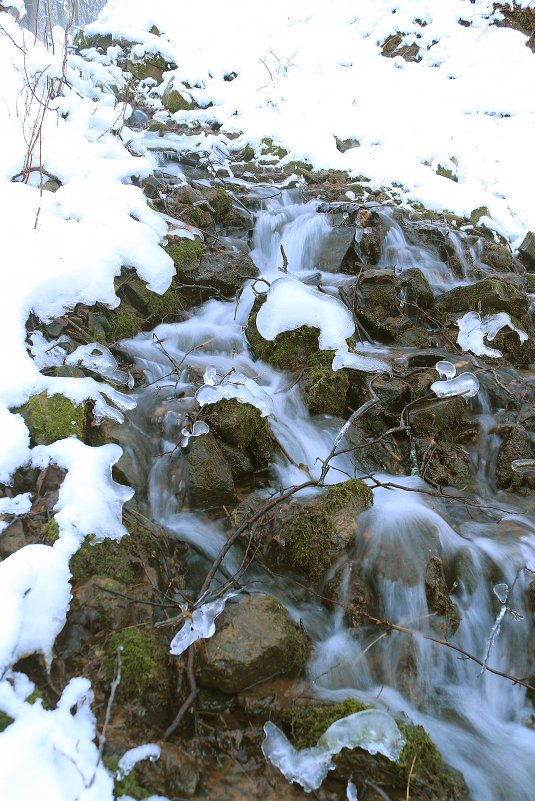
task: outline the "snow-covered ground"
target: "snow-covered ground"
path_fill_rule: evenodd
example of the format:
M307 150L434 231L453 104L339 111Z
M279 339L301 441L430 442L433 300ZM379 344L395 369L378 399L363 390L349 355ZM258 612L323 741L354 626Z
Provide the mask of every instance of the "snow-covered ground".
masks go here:
M46 322L78 303L118 305L112 282L123 265L132 265L155 292L164 292L172 277L172 261L158 244L168 229L164 220L150 208L130 178L150 175L154 165L124 121L130 110L117 101L112 87L123 87L125 79L115 62L120 52L115 45L104 58L69 55L63 77L64 47L62 30L55 28L53 49L44 47L16 24L10 13L0 12L0 207L2 214L0 261L4 272L0 297L0 340L3 344L0 377L0 481L9 482L18 467L31 463L42 468L51 461L68 470L55 511L61 534L54 546L29 545L0 563L0 709L16 720L0 734L0 797L15 801L39 796L42 801L111 801L113 781L98 759L89 683L81 678L68 684L56 711L26 702L34 687L11 667L24 654L39 652L50 659L52 643L64 624L70 598L68 560L87 534L122 536L121 505L130 494L111 480L111 467L121 455L118 446L89 447L72 438L32 449L23 417L11 411L37 392L62 393L77 403L94 398L98 415L113 415L128 402L107 385L91 379L44 377L27 349L25 324L31 312ZM466 216L476 207L488 207L488 223L518 246L528 229L535 229L533 142L535 138L535 64L523 33L493 26L489 0L358 0L275 0L262 4L209 0L187 8L173 0L111 0L87 31L138 42L134 55L158 51L178 65L157 91L161 94L172 79L178 88L187 82L196 101L207 108L176 112L176 121L220 122L224 131L240 134L224 146L241 150L247 142L257 149L265 136L288 151L285 161L307 160L316 168L340 169L369 178L372 186L396 185L400 199ZM419 63L381 56L382 43L395 32L404 32L404 44L418 44L421 56ZM0 511L18 514L30 508L28 496L0 500ZM56 175L63 183L56 193L40 190L40 182ZM335 139L355 138L361 145L339 153ZM209 137L189 137L189 146L202 146ZM457 181L436 174L440 166L450 171ZM20 181L24 169L32 168L28 182Z

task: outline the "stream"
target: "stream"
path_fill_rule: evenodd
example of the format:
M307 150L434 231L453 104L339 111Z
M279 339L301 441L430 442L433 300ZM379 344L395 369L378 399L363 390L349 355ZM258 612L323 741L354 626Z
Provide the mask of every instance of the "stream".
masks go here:
M429 488L418 476L376 476L382 481L391 480L405 489L374 489L374 507L360 515L354 549L341 559L341 587L349 585L352 560L360 565L366 580L374 586L381 617L437 637L428 615L424 578L429 541L456 577L451 594L461 613L461 624L450 640L461 649L485 661L491 631L504 600L504 584L511 592L500 630L489 649L488 666L524 678L534 669L528 644L533 642L533 628L527 603L528 567L535 568L535 529L530 498L496 490L492 475L497 439L489 433L496 413L483 386L479 396L470 401L469 413L480 424L480 434L470 451L476 483L472 494L482 505L480 509L410 491ZM277 577L254 565L243 581L282 600L296 621L301 620L314 645L307 675L319 698L338 700L353 696L423 725L440 749L446 761L463 773L474 801L531 801L535 785L535 740L531 704L524 688L484 670L457 652L417 636L410 638L396 631L381 637L377 628L364 624L352 632L340 607L331 612L304 587L288 577ZM180 448L171 456L156 456L174 448L189 414L194 414L196 393L207 368L214 368L220 378L233 371L254 381L269 414L270 427L294 464L279 453L263 481L265 492L307 481L308 473L317 477L341 423L335 417L310 415L290 374L253 359L243 332L255 297L249 281L238 303L209 300L182 323L159 325L154 334L141 334L123 344L136 365L144 371L149 387L138 391L134 433L136 453L150 454L153 463L147 481L146 508L150 517L193 546L200 577L225 540L223 521L206 512L181 508L185 463ZM340 273L317 272L316 261L332 228L329 215L317 212L317 201L302 202L294 190L263 200L268 191L257 188L255 203L259 205L250 252L265 282L281 277L280 245L284 248L293 278L318 284L331 295L349 278ZM463 275L454 275L429 249L409 243L388 209L379 209L385 234L377 270L395 265L397 273L419 265L436 291L472 281L469 264L463 262ZM333 460L326 484L365 474L347 453ZM404 361L418 349L367 345L364 354ZM241 555L231 552L224 563L230 572L238 566ZM169 378L170 359L183 365L179 378ZM487 503L502 510L483 508Z

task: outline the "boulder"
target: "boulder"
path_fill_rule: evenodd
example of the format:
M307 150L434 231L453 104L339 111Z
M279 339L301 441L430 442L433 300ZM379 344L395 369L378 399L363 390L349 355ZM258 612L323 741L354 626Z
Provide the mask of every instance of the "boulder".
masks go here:
M410 321L404 316L400 296L400 283L393 269L382 269L378 270L366 270L362 272L358 281L357 301L355 305L355 313L370 335L388 343L396 341L410 325Z
M434 300L434 294L426 277L420 268L409 268L402 273L401 280L401 284L405 289L407 300L414 303L422 309L427 309L432 307Z
M447 638L454 635L461 621L461 616L458 606L451 600L445 577L443 561L437 557L430 557L427 563L425 575L425 592L429 610L437 615L439 619L435 618L430 619L431 625L438 629L439 633Z
M410 425L414 436L419 437L432 437L437 439L441 437L450 438L464 425L466 402L458 396L457 397L447 398L431 401L420 407L413 409L409 416Z
M182 239L165 247L175 262L176 272L176 281L181 295L189 305L197 305L212 297L232 299L241 288L246 280L257 277L258 269L248 254L244 252L224 250L208 250L203 252L200 246L193 248L183 244L192 240Z
M187 495L190 506L207 508L234 503L234 486L231 466L224 456L215 438L211 433L195 438L189 447L187 459Z
M535 268L535 232L529 230L518 249L520 255L530 270Z
M482 315L503 311L508 313L515 318L520 318L528 312L530 303L526 294L510 284L496 278L487 278L468 286L462 286L456 287L438 296L435 301L435 308L440 312L466 312L470 310L481 311Z
M535 446L531 437L523 426L506 426L500 432L503 438L497 454L495 472L497 487L501 489L510 489L515 490L522 487L531 489L535 489L535 473L529 472L523 473L514 471L511 466L513 461L517 459L535 458Z
M321 249L314 266L319 270L327 272L347 272L344 268L344 262L352 259L354 252L355 231L354 226L348 226L341 225L333 227L322 241Z
M241 598L236 604L229 604L217 620L214 637L201 641L198 650L197 676L200 684L210 687L214 687L227 693L235 693L277 674L295 674L300 670L306 657L307 647L304 635L289 619L286 609L274 597L267 595L254 595Z

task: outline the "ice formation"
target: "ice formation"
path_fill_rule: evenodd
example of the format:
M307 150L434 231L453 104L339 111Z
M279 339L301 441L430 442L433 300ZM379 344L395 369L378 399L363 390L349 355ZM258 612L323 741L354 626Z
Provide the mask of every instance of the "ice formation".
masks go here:
M181 655L188 647L199 639L204 639L212 637L216 629L214 621L223 611L228 600L229 600L240 593L232 591L212 602L203 604L190 614L185 607L184 612L187 616L187 620L171 641L170 648L170 653L174 655Z
M118 763L117 776L119 780L129 774L138 762L147 759L154 761L160 757L161 749L157 744L151 743L147 743L128 750L120 759Z
M457 338L457 342L464 351L470 351L478 356L486 356L497 359L503 355L500 350L489 348L484 342L484 336L491 342L502 328L507 327L516 332L522 342L527 341L528 335L513 324L509 315L504 312L488 315L482 319L478 312L468 312L457 321L459 332Z
M464 397L466 401L475 396L479 390L479 382L476 376L470 372L465 372L454 378L442 381L436 381L431 385L431 389L439 398L450 397L460 395Z
M273 410L273 402L271 398L258 384L255 380L239 373L232 373L219 381L215 368L208 367L204 375L205 384L196 392L196 398L201 406L215 403L222 399L236 399L242 403L248 403L258 408L263 416L269 416Z
M372 754L381 754L393 761L397 760L405 743L405 740L394 719L387 713L381 710L369 709L349 715L334 722L319 739L316 746L298 751L275 724L268 722L264 725L265 738L262 747L263 753L283 774L291 782L297 782L308 792L318 789L329 771L335 767L331 758L345 748L363 747Z
M456 374L456 368L454 364L446 360L440 360L435 366L436 371L447 380L450 380L454 378Z

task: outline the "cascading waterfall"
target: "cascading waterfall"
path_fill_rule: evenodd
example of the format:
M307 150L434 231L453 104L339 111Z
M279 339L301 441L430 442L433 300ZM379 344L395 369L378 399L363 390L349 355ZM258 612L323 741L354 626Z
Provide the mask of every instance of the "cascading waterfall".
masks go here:
M301 618L315 645L307 673L319 696L339 700L352 695L423 724L449 763L462 772L475 801L532 801L535 784L535 732L530 727L531 706L524 688L485 671L459 653L418 636L395 632L379 637L382 630L365 625L351 632L339 607L330 612L287 581L264 574L260 568L252 568L264 588L280 597L296 619ZM368 583L374 588L381 615L392 622L438 637L428 613L423 574L430 551L456 566L457 585L451 594L461 611L461 621L451 640L455 645L483 660L489 634L501 606L492 586L500 582L516 587L514 602L519 618L506 614L489 656L489 666L525 677L532 671L527 645L534 632L526 599L527 578L520 568L535 566L535 529L524 514L520 498L501 493L499 506L511 511L490 516L411 491L375 489L373 508L361 515L352 558L358 562ZM326 459L340 423L329 417L311 418L289 376L252 359L243 332L255 295L248 285L238 304L210 300L184 322L157 327L156 334L164 349L148 334L141 334L124 345L146 376L148 387L139 391L135 424L146 429L140 447L150 448L152 456L174 449L206 369L213 366L221 377L233 370L255 381L272 402L271 428L294 463L278 455L272 468L271 485L286 486L305 481L308 473L296 465L305 465L311 475L319 475L318 459ZM317 213L315 203L302 204L289 192L266 201L256 223L252 256L266 282L279 277L282 264L281 243L288 260L288 272L304 280L315 271L315 259L330 228L327 216ZM199 512L182 510L178 500L185 477L180 447L172 455L155 457L148 481L147 502L151 516L211 559L225 541L222 524ZM452 279L444 265L423 248L408 243L400 227L386 210L381 212L388 222L379 269L395 266L398 271L418 265L436 287ZM476 490L480 498L496 497L488 477L488 455L474 446L472 457L479 465ZM472 408L484 424L485 450L489 450L492 411L484 393ZM426 487L419 477L395 478L396 483L412 491ZM339 456L333 465L352 474L354 468L348 456ZM333 291L342 276L326 274L322 284ZM341 591L348 591L349 571L341 572ZM230 571L240 562L231 552L225 564ZM327 482L345 480L341 474L330 469ZM184 367L179 378L173 374L170 359Z

